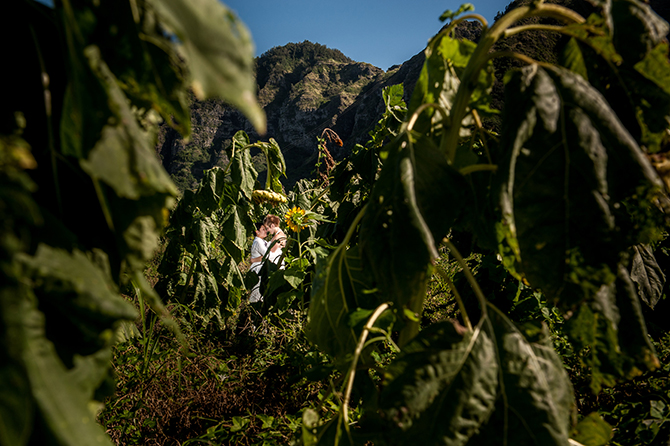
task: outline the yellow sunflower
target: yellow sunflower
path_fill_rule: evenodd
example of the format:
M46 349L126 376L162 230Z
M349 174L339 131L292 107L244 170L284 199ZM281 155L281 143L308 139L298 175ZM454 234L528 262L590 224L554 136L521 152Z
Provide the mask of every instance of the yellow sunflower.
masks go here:
M305 216L305 210L295 206L285 214L285 221L287 225L291 230L295 232L299 232L307 226L307 220L308 220Z

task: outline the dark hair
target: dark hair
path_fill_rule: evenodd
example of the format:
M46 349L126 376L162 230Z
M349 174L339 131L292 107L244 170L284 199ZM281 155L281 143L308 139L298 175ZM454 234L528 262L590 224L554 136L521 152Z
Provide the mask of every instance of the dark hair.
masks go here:
M255 225L256 227L256 231L261 230L261 228L266 224L262 221L260 222L259 222Z
M274 225L279 226L281 220L280 219L278 216L272 214L268 214L265 218L264 220L264 224L268 225L272 224L276 224Z

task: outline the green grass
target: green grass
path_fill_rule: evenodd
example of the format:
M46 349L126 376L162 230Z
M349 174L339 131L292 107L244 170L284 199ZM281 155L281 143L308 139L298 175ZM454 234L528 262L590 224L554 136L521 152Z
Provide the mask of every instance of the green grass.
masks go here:
M176 341L173 334L150 316L147 333L117 345L114 351L113 366L117 378L116 395L106 400L99 419L117 445L155 445L190 444L287 445L300 427L302 411L317 401L325 385L305 379L306 372L323 361L323 357L311 348L302 335L303 320L296 318L262 323L256 332L252 332L247 318L242 317L235 330L223 332L206 328L192 332L186 313L179 309L173 309L186 336L188 347L186 351Z

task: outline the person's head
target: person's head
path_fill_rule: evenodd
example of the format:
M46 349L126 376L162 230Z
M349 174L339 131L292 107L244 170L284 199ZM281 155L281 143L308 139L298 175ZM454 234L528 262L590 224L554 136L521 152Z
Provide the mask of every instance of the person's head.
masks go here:
M277 216L272 214L268 214L265 218L263 222L266 227L267 227L269 233L274 235L277 227L278 229L280 222L280 218Z
M260 222L256 224L256 230L255 232L256 236L261 237L259 238L264 238L266 237L268 232L264 222Z

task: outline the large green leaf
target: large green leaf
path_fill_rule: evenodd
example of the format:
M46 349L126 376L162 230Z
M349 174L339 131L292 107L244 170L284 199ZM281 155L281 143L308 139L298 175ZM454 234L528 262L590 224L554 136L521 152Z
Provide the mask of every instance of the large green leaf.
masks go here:
M230 205L225 211L222 221L223 244L228 254L238 263L242 262L246 252L247 240L248 235L253 233L250 229L253 225L248 215L240 206Z
M308 321L305 331L307 338L325 352L337 358L343 359L348 354L353 353L357 340L356 334L349 322L349 315L359 308L371 309L377 306L375 295L369 292L372 288L368 276L363 270L358 246L349 247L342 245L326 258L318 260L315 274L312 285L312 296L310 302Z
M226 184L224 171L221 168L215 167L203 172L203 178L193 198L193 205L198 207L205 215L209 215L214 211L220 208L222 203Z
M633 310L637 298L629 294L620 272L625 253L630 246L647 241L655 221L646 217L653 214L653 197L661 191L660 181L640 148L599 93L579 76L564 69L531 66L513 75L507 86L507 112L501 143L508 151L508 157L500 170L500 201L508 242L519 247L520 263L517 267L534 287L539 288L569 313L585 303L600 317L587 319L610 335L590 345L598 359L592 366L607 368L607 363L620 364L614 367L620 375L636 365L616 358L624 342L629 342L625 350L642 367L653 367L653 349L644 336L644 324L635 311L623 311L622 305ZM637 333L621 332L617 342L617 328L622 324L629 324ZM586 328L571 324L573 338L585 339L579 333Z
M234 147L233 155L230 160L230 173L232 180L232 185L240 191L239 194L243 196L248 200L251 200L251 196L254 189L258 174L253 165L251 158L250 150L249 146L235 147L238 144L234 144L230 147ZM239 198L233 193L228 193L231 202L237 204ZM235 140L241 140L240 135L236 135Z
M254 49L248 30L230 10L217 0L164 0L152 2L167 29L175 33L183 47L191 78L191 83L194 93L201 99L209 97L220 97L245 113L259 133L264 133L266 128L265 115L255 99L256 85L254 78Z
M440 104L448 113L451 109L461 82L460 77L465 69L477 45L466 39L455 39L444 33L440 33L430 41L425 51L426 59L419 78L413 92L409 107L409 114L414 113L423 104ZM472 94L469 99L471 108L476 108L484 112L491 112L488 104L489 98L488 94L491 90L493 83L493 66L490 60L485 64L472 88ZM431 127L433 131L441 129L444 116L440 113L431 108L420 116L415 127L420 132L425 132ZM473 120L469 116L461 123L452 123L456 125L470 126ZM467 128L463 127L460 132L467 135Z
M263 151L266 157L267 165L267 169L266 190L271 190L278 193L284 193L283 187L280 181L281 176L285 176L286 166L284 158L280 148L276 141L272 138L270 138L268 143L261 143L257 144Z
M59 444L72 446L84 443L94 445L111 445L112 443L101 426L96 422L95 415L87 406L93 395L79 386L63 364L53 345L45 336L44 315L36 309L35 304L23 299L20 309L24 320L23 331L23 362L30 382L32 394L44 420ZM106 373L109 363L105 362L102 366L97 368L95 375Z
M177 190L169 176L165 171L156 155L150 137L139 126L127 103L127 99L117 84L116 79L100 56L98 48L90 45L86 50L86 55L92 68L105 87L113 115L109 117L109 123L102 129L101 138L92 149L87 159L81 160L81 166L94 180L101 181L110 186L119 197L137 200L141 197L158 194L177 195Z
M574 415L574 399L570 382L560 359L556 354L548 337L537 343L529 343L506 317L491 307L492 317L485 314L474 332L459 333L451 323L434 324L421 332L386 370L385 378L388 382L381 394L380 407L383 417L393 428L384 434L394 444L414 443L444 445L489 444L550 445L567 445L569 429Z
M400 308L407 308L414 313L421 313L423 306L428 266L432 260L438 257L437 246L461 212L466 200L467 185L463 177L449 165L445 156L434 146L429 138L423 136L414 141L414 135L396 140L389 150L389 155L373 190L368 207L361 223L360 244L363 256L384 296ZM416 333L415 329L408 329L406 340ZM413 322L408 326L418 328Z
M405 347L402 354L390 365L385 373L385 380L389 381L381 393L380 410L392 428L385 433L391 444L464 445L475 435L492 413L497 396L499 381L499 364L496 358L496 348L488 334L479 327L472 333L461 336L450 322L430 325Z
M39 299L40 310L59 317L51 317L46 326L47 335L54 343L66 366L71 366L76 354L90 354L107 345L110 336L105 334L105 330L111 330L119 319L135 320L137 314L135 308L115 291L110 278L82 252L75 250L72 254L41 244L33 257L21 256L22 263L26 266L26 277L31 279L33 288Z
M548 333L536 343L529 343L507 317L490 307L491 317L491 329L494 333L502 379L495 411L486 426L481 429L480 436L474 439L473 444L505 444L542 446L547 445L567 446L569 433L576 411L572 385L561 360L556 353Z
M636 197L635 207L648 208L652 203L640 198L648 196L644 191L660 190L661 183L647 159L599 93L587 84L582 78L562 69L546 70L533 66L516 74L508 85L508 107L515 112L509 112L501 142L508 150L508 158L501 172L500 204L506 224L519 243L523 270L529 281L551 298L561 299L565 308L582 299L589 289L595 292L602 284L613 283L618 255L644 235L642 231L632 229L621 204ZM585 293L576 292L570 284L579 285Z
M41 414L60 444L111 444L88 408L88 401L93 400L93 393L107 377L111 356L110 343L114 338L112 331L120 319L135 320L137 313L133 306L115 292L109 277L80 251L69 253L40 244L35 256L20 256L38 299L28 294L14 296L12 304L21 316L21 320L14 333L21 346L21 360L29 379L32 396ZM50 318L45 320L44 314L50 314Z
M596 412L593 412L582 419L572 430L571 437L572 438L579 443L585 446L604 446L609 445L612 438L612 427L602 419L601 415Z

